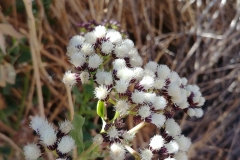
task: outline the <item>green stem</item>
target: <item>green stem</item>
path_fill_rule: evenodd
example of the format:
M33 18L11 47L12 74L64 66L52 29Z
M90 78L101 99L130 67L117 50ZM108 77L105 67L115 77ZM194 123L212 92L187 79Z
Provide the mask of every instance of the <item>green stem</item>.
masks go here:
M99 145L95 143L93 143L86 151L82 152L82 154L75 159L78 160L84 160L87 155L96 147Z
M116 102L110 98L109 98L108 102L109 102L114 105L116 105Z

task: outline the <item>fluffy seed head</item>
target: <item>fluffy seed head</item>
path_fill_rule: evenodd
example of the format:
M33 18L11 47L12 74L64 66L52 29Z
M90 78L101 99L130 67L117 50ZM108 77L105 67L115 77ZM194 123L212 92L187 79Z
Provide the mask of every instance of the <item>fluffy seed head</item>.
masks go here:
M188 108L187 113L190 117L196 116L195 115L195 110L191 108Z
M132 40L128 39L124 39L122 42L123 45L127 45L125 46L129 49L127 50L130 50L134 48L134 44Z
M84 43L81 48L81 52L86 56L88 56L94 53L94 49L91 44L88 43Z
M41 156L41 151L39 147L38 148L37 144L29 144L25 146L24 145L23 151L24 149L24 155L27 160L35 160Z
M138 111L139 117L140 115L142 119L144 119L150 116L151 115L151 111L149 106L147 105L143 105L145 106L141 106Z
M125 68L126 67L126 63L124 59L117 59L113 61L112 66L113 64L113 69L118 70L122 68Z
M142 79L143 75L143 69L140 67L135 67L133 70L134 77L133 75L134 79L138 80Z
M94 44L96 42L97 38L95 34L93 33L95 32L89 32L85 34L84 37L86 42L92 44Z
M106 34L106 30L105 26L102 26L100 25L96 27L95 28L93 32L94 34L97 38L101 38L105 36Z
M164 79L161 79L159 78L155 80L154 83L154 88L157 89L162 89L166 84Z
M61 131L62 132L66 134L70 132L71 129L73 129L73 125L72 124L69 120L66 120L64 121L59 124L59 128Z
M144 102L144 98L145 96L144 92L138 91L136 90L132 93L131 98L134 103L141 104Z
M144 87L145 90L147 90L151 88L153 86L154 82L154 78L150 76L144 76L142 80L140 81L140 85Z
M80 77L82 84L84 84L88 82L89 78L89 73L84 71L82 73L81 71Z
M153 156L153 154L151 150L149 149L143 149L145 150L141 150L140 157L141 155L141 160L151 160Z
M168 66L164 65L159 65L157 69L157 74L158 78L165 79L167 78L171 71L170 70Z
M130 58L130 65L133 67L138 67L142 66L143 62L142 57L138 55L135 56L131 57Z
M151 138L149 146L150 146L152 150L158 150L156 151L160 150L160 149L164 144L164 140L161 135L155 135L155 136Z
M179 125L177 125L179 124L175 122L174 119L167 119L166 123L165 121L165 127L166 125L165 129L170 136L174 137L180 134L181 133L181 129Z
M179 150L179 146L177 142L173 140L169 142L170 143L164 144L165 149L166 148L167 148L167 152L170 153L175 153Z
M77 83L76 76L76 74L75 73L71 73L71 70L70 70L66 72L65 73L63 77L63 80L62 80L65 84L70 86L71 87Z
M203 110L200 108L195 108L194 111L195 111L195 115L197 118L201 118L203 115Z
M157 70L158 64L157 63L153 61L149 61L145 66L144 70L145 69L150 70L155 73Z
M103 138L101 134L97 134L93 139L93 142L99 145L101 145L102 144L104 139Z
M36 117L33 117L30 123L30 128L31 128L37 132L39 134L40 131L43 126L48 124L47 120L39 116L34 116Z
M116 47L115 48L114 52L118 58L124 58L125 56L128 52L128 49L125 45L121 45Z
M167 103L166 99L165 98L161 96L157 96L155 99L154 103L153 101L153 106L155 110L165 109L164 108L166 107Z
M101 44L101 51L105 54L109 54L113 51L114 47L114 45L110 42L108 41Z
M116 111L120 113L120 115L126 115L127 114L130 107L130 106L127 102L123 100L119 100L119 102L118 100L115 106L114 106Z
M174 153L174 158L177 160L188 160L188 157L185 152L179 152L175 154Z
M81 67L85 64L86 60L86 59L85 55L80 52L77 52L73 53L70 57L70 61L77 69L77 67Z
M89 62L88 60L89 65L88 63L89 68L94 69L98 68L101 64L102 64L103 60L99 55L95 54L93 56L92 54L89 58Z
M126 151L125 151L123 146L119 143L113 143L110 147L110 157L114 160L121 160L125 159L125 155Z
M62 138L58 144L57 150L64 154L65 154L69 152L74 148L75 144L75 142L73 138L69 136L66 136L62 137Z
M151 104L154 103L154 102L156 98L156 94L155 93L147 92L145 93L144 94L144 102L151 103Z
M72 37L71 38L69 41L69 45L76 47L77 47L83 44L85 40L85 38L81 36L77 35L76 35Z
M187 150L190 148L191 144L191 140L187 137L186 137L183 135L179 136L177 136L174 138L176 142L177 142L179 146L179 150L185 151L189 151Z
M120 33L117 31L111 30L107 32L106 37L107 38L109 38L110 42L115 43L113 44L120 43L122 41L122 37Z
M51 146L54 145L55 141L56 143L57 138L55 130L52 125L48 124L46 125L45 125L41 128L40 135L40 139L42 142L43 143L47 146Z
M110 140L115 140L113 139L118 138L119 134L118 131L115 126L114 126L110 128L107 132L109 136Z
M96 75L95 73L96 78L96 82L99 84L104 84L105 83L105 79L106 75L107 71L106 73L104 70L97 70Z
M153 113L152 116L151 123L155 124L158 128L161 128L164 124L166 120L166 117L162 114Z
M115 88L118 93L126 93L127 89L128 89L129 83L127 81L121 80L115 81L116 83L114 88Z
M130 68L126 67L122 68L121 67L118 71L117 69L117 77L125 81L129 82L133 77L133 72Z
M94 93L96 98L98 98L100 100L105 100L107 97L109 92L106 86L105 85L101 85L98 87L96 87Z

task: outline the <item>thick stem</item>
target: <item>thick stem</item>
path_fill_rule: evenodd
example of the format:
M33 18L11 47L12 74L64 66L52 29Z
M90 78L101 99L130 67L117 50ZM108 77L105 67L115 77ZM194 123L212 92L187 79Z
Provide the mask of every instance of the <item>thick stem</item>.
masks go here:
M69 107L70 115L70 120L73 121L74 115L74 106L72 100L71 91L70 87L66 85L67 94Z
M141 159L139 153L132 149L130 146L126 145L125 144L125 148L135 157L135 160L140 160Z
M87 156L94 148L98 146L98 144L94 143L86 150L87 151L82 152L82 154L75 159L78 160L84 160L85 156Z
M130 130L127 132L131 133L135 133L149 123L146 122L144 121L138 124L138 125L134 127Z

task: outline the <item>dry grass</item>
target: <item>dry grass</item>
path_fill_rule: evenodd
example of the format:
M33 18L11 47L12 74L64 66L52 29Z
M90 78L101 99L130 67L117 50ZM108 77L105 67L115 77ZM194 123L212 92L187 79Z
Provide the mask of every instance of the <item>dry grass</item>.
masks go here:
M127 1L119 0L70 0L66 1L60 0L53 0L48 7L40 0L34 0L37 10L33 17L31 7L26 7L27 11L18 11L16 5L17 1L11 0L6 1L0 0L2 9L0 13L0 37L7 34L5 46L0 38L0 47L10 48L8 37L20 38L23 36L27 38L26 44L31 48L32 62L14 65L15 70L18 75L29 76L30 80L24 102L21 123L17 121L16 113L8 117L10 123L20 123L19 131L0 120L0 146L9 145L16 151L8 157L12 159L20 153L17 146L21 147L28 141L32 141L31 131L27 127L30 115L40 114L45 115L52 121L57 121L65 116L63 112L70 109L65 86L60 82L64 71L71 68L65 56L66 46L70 37L78 33L78 23L94 20L98 22L104 19L110 19L117 20L121 25L122 29L127 31L146 62L151 60L168 65L182 76L186 77L191 84L198 84L207 101L204 106L205 114L203 118L199 119L190 118L180 112L176 117L182 128L185 135L191 137L193 144L189 153L191 159L198 160L213 159L224 160L240 159L240 148L238 144L240 139L240 53L240 0L204 0L182 0L153 0L149 1L139 0L131 0ZM157 132L154 127L146 127L137 135L137 139L134 143L134 148L145 147L151 135ZM24 93L22 89L11 88L12 97L20 103L21 98ZM42 95L42 85L50 89L51 99L45 100ZM0 109L7 108L4 98L0 92ZM2 28L4 23L15 28L14 33ZM1 66L9 64L7 56L3 58ZM38 100L37 107L32 103L36 93ZM10 6L12 10L9 15L4 14ZM128 123L129 129L133 125L130 117ZM32 0L24 0L27 6ZM6 76L4 80L10 80Z

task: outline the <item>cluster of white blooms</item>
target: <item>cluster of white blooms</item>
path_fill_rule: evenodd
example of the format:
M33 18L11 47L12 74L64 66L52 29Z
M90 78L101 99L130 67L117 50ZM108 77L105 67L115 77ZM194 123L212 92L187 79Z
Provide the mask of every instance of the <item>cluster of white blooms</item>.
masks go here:
M201 108L205 101L199 89L196 85L187 85L187 78L182 78L175 72L170 70L168 66L159 64L155 62L151 61L143 66L143 61L136 48L134 48L134 44L132 40L123 38L120 32L105 27L100 25L95 27L92 31L85 33L87 34L73 36L70 40L67 49L67 54L71 63L73 64L77 71L75 74L68 70L63 77L63 82L71 87L80 81L83 84L88 82L92 78L96 85L94 92L95 97L101 101L107 102L114 101L114 111L119 114L119 119L123 118L130 114L134 116L134 122L137 123L143 121L154 124L158 128L163 130L161 138L158 135L152 138L149 149L141 150L140 153L142 160L147 160L155 154L161 154L168 155L170 159L181 159L178 157L187 157L185 152L187 151L191 143L189 139L181 135L181 130L178 124L172 119L176 111L181 110L191 116L202 117L203 111ZM114 122L108 122L101 134L105 142L110 142L110 157L114 158L124 157L125 151L122 144L127 143L134 138L134 134L130 134L117 125L115 120ZM183 160L188 158L182 158Z
M24 154L26 159L29 160L34 160L38 158L43 154L44 150L44 146L50 150L52 151L56 150L56 152L58 155L58 160L59 158L64 159L66 159L67 154L74 148L75 144L75 142L68 134L73 127L70 121L66 120L60 123L59 126L58 130L55 129L52 124L49 124L47 120L41 117L37 116L33 117L30 123L30 127L38 134L40 138L40 142L37 144L29 144L24 147Z

